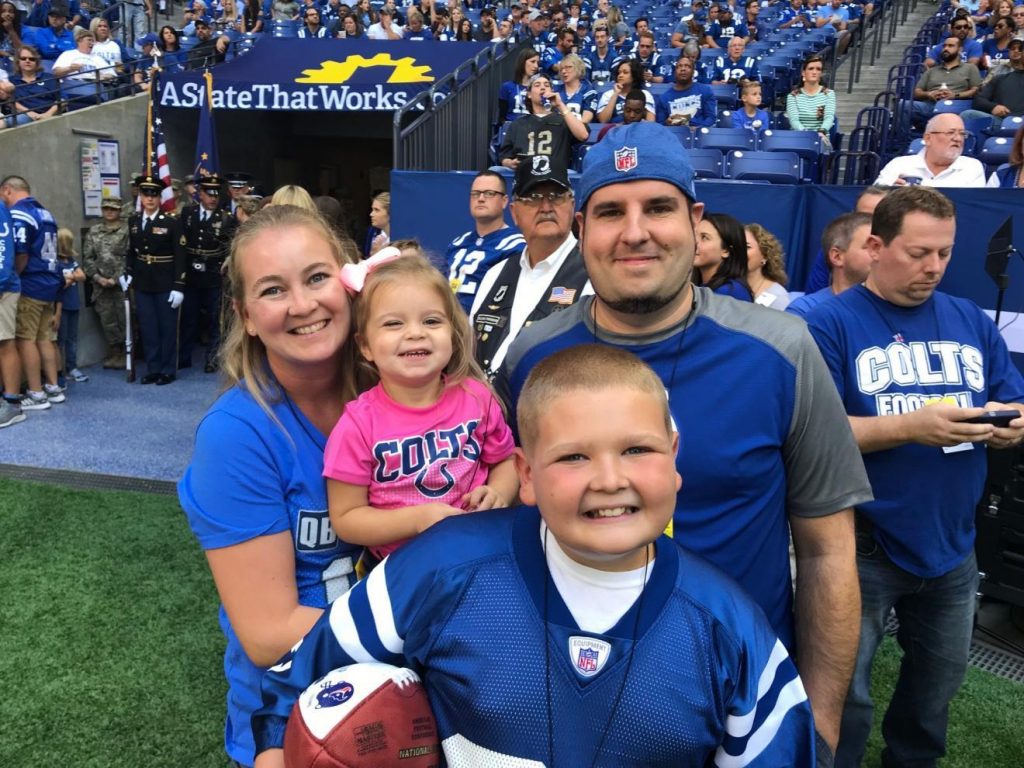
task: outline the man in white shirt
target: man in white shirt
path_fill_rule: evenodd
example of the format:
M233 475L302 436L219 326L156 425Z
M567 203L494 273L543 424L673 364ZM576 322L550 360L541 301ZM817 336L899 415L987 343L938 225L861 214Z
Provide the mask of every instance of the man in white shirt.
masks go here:
M876 185L895 186L919 184L934 187L984 187L986 183L984 167L978 160L962 155L967 133L960 115L943 113L930 118L925 129L922 150L916 154L894 158L882 170L875 182Z
M526 246L521 255L501 260L488 270L481 281L469 316L476 336L475 357L491 379L501 365L512 342L521 330L532 323L570 306L583 296L593 292L571 227L574 213L574 197L566 169L555 164L549 155L522 156L517 168L511 210L512 219L522 233Z
M368 39L377 40L397 40L402 39L403 30L400 25L394 22L394 17L391 11L386 6L379 11L379 22L369 26L366 33Z

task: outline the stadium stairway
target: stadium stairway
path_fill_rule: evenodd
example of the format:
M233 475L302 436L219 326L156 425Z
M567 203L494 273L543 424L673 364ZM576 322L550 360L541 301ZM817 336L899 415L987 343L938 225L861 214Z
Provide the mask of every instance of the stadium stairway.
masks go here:
M869 51L865 51L859 82L854 83L852 92L847 93L852 57L843 62L833 76L833 86L837 92L837 114L840 130L847 135L856 124L857 113L866 106L872 106L875 96L886 89L889 68L900 63L905 49L910 45L926 20L937 12L939 4L923 0L918 0L902 25L898 26L892 41L887 43L883 37L880 57L869 67Z

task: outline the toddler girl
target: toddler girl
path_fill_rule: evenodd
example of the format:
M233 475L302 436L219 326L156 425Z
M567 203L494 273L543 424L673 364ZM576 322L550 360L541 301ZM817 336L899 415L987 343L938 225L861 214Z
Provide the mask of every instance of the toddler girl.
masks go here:
M341 278L349 292L355 295L355 337L363 358L373 366L380 382L347 406L327 443L324 465L332 526L342 540L367 546L373 557L382 558L444 517L513 504L519 487L512 459L513 440L499 404L472 355L469 323L444 277L419 253L407 255L389 246L367 261L343 267Z

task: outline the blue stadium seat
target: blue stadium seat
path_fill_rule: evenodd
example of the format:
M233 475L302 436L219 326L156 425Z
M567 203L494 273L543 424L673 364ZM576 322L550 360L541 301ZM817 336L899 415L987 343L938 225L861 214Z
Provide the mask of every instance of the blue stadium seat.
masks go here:
M298 25L296 21L292 20L278 20L272 22L270 26L270 34L275 38L293 38L297 37Z
M571 165L572 169L578 171L582 170L582 163L587 153L591 150L594 145L593 143L585 143L576 146L573 153L573 159Z
M760 180L778 184L798 184L802 178L800 158L793 152L730 151L726 157L725 170L725 177L736 180Z
M968 99L955 99L953 100L947 99L936 102L934 108L934 114L948 113L959 114L971 108L972 104L972 100Z
M695 148L687 150L697 179L719 179L723 177L724 162L723 153L719 149L705 148Z
M1002 164L1008 162L1011 149L1013 143L1011 138L1003 136L994 136L987 139L981 149L977 159L984 163L989 171Z
M675 135L684 148L690 149L696 146L695 131L688 126L664 126Z
M803 181L811 183L817 183L821 182L822 157L826 154L820 135L815 131L793 130L767 130L761 135L759 148L764 151L776 152L781 151L793 152L803 160L803 171L805 175Z
M729 108L735 108L739 103L739 95L738 86L730 83L723 83L721 84L712 84L711 88L717 99L719 106Z
M713 148L725 151L737 150L752 151L757 149L757 133L741 128L730 128L704 127L697 132L696 141L696 146L702 148Z
M1016 133L1024 124L1024 117L1018 116L1010 116L1003 119L1000 126L996 128L989 127L988 133L993 136L1013 137Z

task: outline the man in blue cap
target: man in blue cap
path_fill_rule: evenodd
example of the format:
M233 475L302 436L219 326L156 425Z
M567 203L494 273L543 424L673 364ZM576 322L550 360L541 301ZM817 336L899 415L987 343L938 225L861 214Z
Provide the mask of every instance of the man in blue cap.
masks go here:
M692 285L696 227L704 208L695 198L694 173L685 150L662 125L644 122L621 127L595 146L586 157L576 200L580 248L596 295L526 328L512 345L496 384L514 407L530 370L546 356L566 347L597 341L629 349L661 376L681 438L677 466L683 481L673 522L673 537L722 568L753 596L794 656L810 697L819 735L819 765L830 765L845 696L856 653L860 617L852 507L872 499L863 464L830 375L805 326ZM795 542L797 569L795 612L788 554L789 533Z

